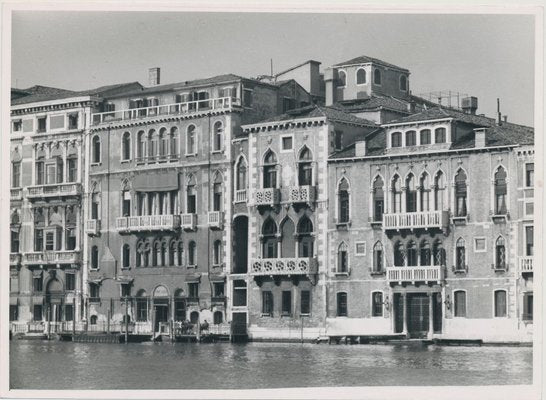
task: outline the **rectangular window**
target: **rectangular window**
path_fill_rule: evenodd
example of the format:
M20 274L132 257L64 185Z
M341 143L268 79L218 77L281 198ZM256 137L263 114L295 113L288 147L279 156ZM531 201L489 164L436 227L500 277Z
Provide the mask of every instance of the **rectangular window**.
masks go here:
M525 186L528 187L533 187L534 185L534 163L528 163L526 164L525 165Z
M39 305L35 304L33 308L33 320L36 321L42 321L43 317L42 309L42 305Z
M263 291L262 294L262 314L265 315L269 316L273 316L273 295L271 291Z
M17 230L11 230L10 232L11 236L10 245L10 252L13 253L19 253L20 242L19 235L19 231Z
M534 227L532 226L526 226L525 229L525 241L526 239L525 248L525 255L528 256L533 256L534 254Z
M198 298L199 296L199 283L193 282L192 283L188 283L188 296L192 298Z
M34 240L34 251L43 251L43 229L35 229Z
M302 290L301 293L300 314L303 315L308 315L310 314L311 302L311 292L308 290Z
M343 132L339 131L335 131L334 136L335 134L334 141L334 149L337 150L341 150L343 146Z
M282 291L282 315L286 316L290 316L292 313L292 306L291 291Z
M506 317L507 315L507 306L506 291L502 290L497 290L499 291L495 291L494 297L495 305L494 303L495 309L495 317Z
M383 293L379 292L374 292L372 295L372 316L375 317L379 317L383 316Z
M282 150L285 151L289 151L293 149L293 138L290 136L286 136L281 138L282 146Z
M295 99L291 98L284 97L283 100L283 113L285 113L290 110L294 109L296 106L296 104Z
M65 277L66 281L66 290L73 291L71 290L75 290L76 283L75 274L73 273L67 273Z
M94 283L90 283L89 286L90 297L90 301L98 301L100 297L100 288L98 284Z
M214 296L217 297L224 297L225 293L224 291L225 287L225 284L223 283L214 283L213 287L214 289Z
M244 89L243 94L243 99L244 107L251 108L253 103L253 91L250 89Z
M75 158L69 158L67 161L68 167L68 182L76 182L77 178L77 159Z
M525 321L532 321L533 319L533 293L524 293L523 302L523 312L522 319Z
M13 162L12 165L12 187L15 188L19 188L20 186L21 165L21 163L19 162Z
M121 297L129 297L131 292L131 288L130 284L124 283L125 284L121 284Z
M65 319L65 321L73 321L74 315L74 309L72 304L67 304L64 309Z
M122 203L123 201L122 208L122 212L124 217L130 216L131 214L131 196L130 192L124 190L123 194L123 198Z
M43 117L39 117L37 120L38 125L37 128L37 132L40 133L45 132L47 127L46 120L47 122L47 118L45 116Z
M148 317L148 305L147 298L137 298L136 301L136 320L139 321L147 321ZM175 319L180 322L180 319L176 319L176 318L178 314L177 312L179 307L180 302L182 305L182 309L184 309L184 305L183 301L175 300Z
M36 169L35 179L36 185L40 185L44 184L44 162L42 161L37 161L35 165Z
M337 293L337 316L340 317L344 317L348 316L347 307L347 293L341 292L343 293Z
M78 127L78 113L70 113L72 114L68 114L68 129L77 129Z
M246 306L247 304L247 291L246 282L243 280L237 280L233 281L233 306Z
M446 141L446 129L444 128L437 128L435 131L435 143L445 143Z
M454 316L457 317L466 317L466 292L462 291L456 291L454 294Z
M18 119L20 120L13 120L12 123L12 132L20 132L22 129L22 120Z
M76 248L76 228L72 227L67 227L65 231L66 246L66 250L75 250Z
M46 184L55 184L57 179L57 177L56 164L49 164L47 165L46 166Z
M10 305L10 321L17 321L18 319L18 305Z
M33 280L33 291L36 293L41 293L43 290L43 281L42 276L38 276L40 277L34 277Z

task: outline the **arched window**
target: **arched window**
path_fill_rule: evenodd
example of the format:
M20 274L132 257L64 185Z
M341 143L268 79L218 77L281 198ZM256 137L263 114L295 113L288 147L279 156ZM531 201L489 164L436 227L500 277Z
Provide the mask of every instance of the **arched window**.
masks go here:
M159 154L160 158L165 159L166 159L168 152L168 144L167 129L165 128L161 128L159 132Z
M406 179L406 212L417 212L417 192L415 183L415 179L414 175L410 173Z
M337 87L345 87L346 85L346 74L344 71L340 70L339 72L338 70L338 82Z
M212 207L213 205L213 211L222 211L223 201L223 191L222 175L219 173L217 173L214 179L213 188L213 197L212 195L213 202Z
M459 291L455 291L453 295L454 299L454 317L466 317L466 292L461 290L457 290Z
M434 191L435 211L442 211L446 208L445 205L445 195L446 191L444 174L440 170L436 175L434 179Z
M383 247L381 242L376 242L373 248L373 264L372 271L375 272L382 272L383 270Z
M99 254L98 247L96 246L92 246L91 251L91 268L94 269L98 269L99 267Z
M299 257L313 257L314 251L313 249L314 245L314 239L312 235L313 231L313 225L311 221L307 216L303 216L300 220L298 226L299 246Z
M178 252L178 242L177 242L173 240L170 244L170 249L169 253L168 264L170 266L174 266L179 264L177 264L178 258L177 260Z
M401 147L402 145L402 133L400 132L393 132L391 135L391 147L395 148L397 147Z
M146 135L144 131L139 131L137 135L137 158L143 160L146 155L146 145L147 141L146 139Z
M438 239L434 242L433 247L433 261L434 265L439 266L445 266L446 264L446 253L441 240Z
M374 72L374 84L379 85L381 85L382 76L381 75L381 71L379 69L375 69Z
M246 190L247 186L247 165L245 159L241 156L237 164L236 190Z
M446 128L436 128L435 131L435 143L446 143Z
M286 258L292 258L296 257L295 227L293 221L289 218L285 218L281 225L281 257Z
M215 325L222 324L223 322L223 313L220 311L215 311L213 315L213 322Z
M431 246L427 240L423 240L420 245L420 261L419 265L426 266L428 266L432 264L431 250Z
M155 266L160 266L161 258L161 244L158 242L157 241L154 245L154 247L152 257L152 266L157 267Z
M350 219L350 207L349 186L348 181L344 178L342 178L338 186L338 223L348 223Z
M218 121L214 124L213 129L213 150L216 151L221 151L223 148L223 126L222 122Z
M337 255L338 264L337 266L338 272L343 273L348 273L349 271L349 267L348 248L347 243L343 242L339 245Z
M196 129L194 125L190 125L187 129L186 136L186 154L189 155L193 155L197 153L196 148Z
M412 240L408 242L407 247L407 265L410 266L417 266L418 264L417 253L418 255L416 243Z
M467 215L467 191L466 174L461 168L455 176L455 215L458 217L463 217Z
M459 271L465 271L466 269L466 253L465 242L463 238L459 238L456 243L455 254L456 259L455 262L455 269Z
M199 312L195 311L194 311L190 313L190 323L194 325L196 325L198 323L199 319Z
M495 215L505 215L507 212L507 206L506 202L507 192L507 185L506 180L507 174L503 167L499 167L496 172L494 178L494 184L495 206Z
M178 153L178 138L179 134L178 129L177 127L172 127L170 130L170 156L174 158Z
M123 246L122 253L122 268L127 269L125 268L130 268L130 247L128 244L124 244Z
M361 68L360 68L357 70L356 79L358 85L365 84L366 84L366 73L365 69Z
M310 150L305 146L301 151L299 156L298 167L298 178L299 186L307 186L312 185L312 174L313 170L312 165L312 155Z
M501 236L499 236L496 241L495 246L495 269L506 269L506 254L505 239Z
M421 176L420 183L420 211L428 211L431 209L430 204L430 191L429 177L427 173L425 173Z
M267 218L262 227L263 245L263 258L277 258L277 227L272 218Z
M97 323L97 317L96 315L92 315L90 318L90 325L96 325Z
M148 158L153 160L157 156L158 144L158 135L155 129L150 129L148 132Z
M216 265L221 265L222 263L222 241L217 239L214 243L213 248L213 264Z
M400 84L399 86L401 91L407 91L407 77L405 75L401 75L400 78L399 82Z
M130 160L131 156L131 136L130 132L124 132L122 138L122 160L127 161L125 160Z
M273 151L269 150L266 154L264 158L263 175L263 188L277 188L277 159L275 154Z
M507 295L505 290L496 290L494 293L494 316L497 317L506 317L507 315Z
M372 316L374 317L378 317L383 316L383 293L381 292L372 292Z
M160 259L159 259L161 267L162 266L166 266L167 264L167 252L168 254L167 248L167 244L166 242L162 242L160 246Z
M431 142L431 130L429 129L424 129L420 131L420 145L424 145L432 143Z
M95 163L100 163L101 161L101 144L100 139L98 135L95 135L92 140L92 162Z
M395 175L392 180L391 188L392 194L392 212L395 213L401 213L402 190L401 189L401 180L399 176Z
M190 175L187 185L186 190L186 213L196 213L196 194L197 196L196 187L196 183L194 175Z
M196 266L196 244L194 241L190 241L188 247L188 265L191 266Z
M397 266L405 266L406 264L406 253L403 244L399 241L395 243L394 248L394 265Z
M379 176L373 181L373 213L374 221L381 222L383 217L384 209L384 200L383 179Z
M417 145L416 144L416 131L412 130L411 131L407 131L405 134L406 141L405 143L406 147L413 146Z

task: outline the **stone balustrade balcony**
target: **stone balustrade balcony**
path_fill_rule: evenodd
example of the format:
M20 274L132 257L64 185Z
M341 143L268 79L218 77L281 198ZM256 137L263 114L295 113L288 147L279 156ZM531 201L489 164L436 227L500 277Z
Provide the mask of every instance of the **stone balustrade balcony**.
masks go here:
M426 282L424 283L433 282L439 283L445 279L445 270L444 266L408 266L402 267L394 266L386 268L387 280L390 283L396 283L400 284L405 283Z
M10 191L10 199L11 201L22 200L23 195L22 192L22 188L12 188Z
M280 190L276 188L265 188L261 189L256 189L254 196L254 205L259 206L274 206L279 204L280 200Z
M208 226L213 229L222 229L223 225L224 213L221 211L209 211L208 214Z
M23 264L71 264L78 263L80 259L80 252L75 250L65 250L63 251L54 251L32 252L28 252L23 254Z
M146 215L144 216L140 216L120 217L116 219L116 230L121 233L149 231L173 231L180 227L180 216L176 215Z
M59 197L57 198L76 196L81 196L81 183L60 183L58 184L54 184L31 186L28 189L27 198L31 200L37 199L48 198L52 198Z
M446 229L449 224L449 211L427 211L423 212L413 212L401 213L383 214L383 230L398 230L433 229L433 228Z
M532 256L522 256L520 257L519 258L519 269L521 274L532 273L533 273L533 261L534 257Z
M290 203L311 203L315 201L315 196L316 192L314 186L295 186L289 188L288 193Z
M243 190L236 190L235 193L235 201L236 203L241 202L247 202L247 190L245 189L241 189Z
M100 233L101 225L101 221L99 220L93 219L87 221L86 233L91 236L96 236Z
M187 230L195 230L197 226L197 214L193 213L184 213L186 214L181 214L181 225L182 229Z
M10 265L19 265L21 262L21 254L19 253L10 253Z
M276 258L254 259L250 259L250 275L255 276L270 276L279 275L283 276L302 275L306 275L315 274L317 271L317 262L315 258L311 258Z

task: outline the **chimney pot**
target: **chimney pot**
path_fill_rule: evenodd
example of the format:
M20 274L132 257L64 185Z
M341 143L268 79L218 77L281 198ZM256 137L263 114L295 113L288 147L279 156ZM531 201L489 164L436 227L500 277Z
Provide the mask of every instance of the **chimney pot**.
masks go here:
M475 115L478 107L478 101L477 97L472 96L470 97L466 97L462 99L461 107L464 113Z
M156 86L160 84L160 69L159 67L149 68L149 85L152 86Z
M503 118L503 119L506 124L507 120L507 115L504 115Z

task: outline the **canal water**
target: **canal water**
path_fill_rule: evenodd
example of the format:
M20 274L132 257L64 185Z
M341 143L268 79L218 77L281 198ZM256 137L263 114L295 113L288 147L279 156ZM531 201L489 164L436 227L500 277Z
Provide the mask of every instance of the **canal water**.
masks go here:
M346 345L259 343L238 344L222 343L206 344L186 343L94 344L51 341L11 340L10 345L10 385L12 389L246 389L292 387L352 386L443 385L511 385L532 383L532 347L450 347L410 345Z

